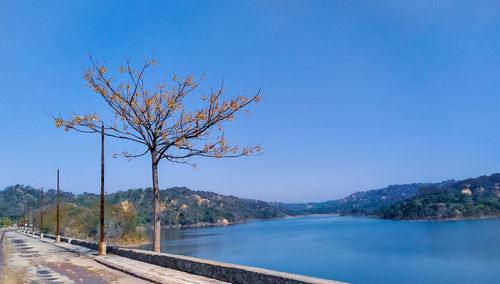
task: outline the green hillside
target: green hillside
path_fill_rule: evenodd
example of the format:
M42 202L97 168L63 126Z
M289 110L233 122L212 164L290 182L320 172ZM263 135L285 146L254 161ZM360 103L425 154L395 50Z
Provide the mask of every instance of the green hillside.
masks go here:
M174 187L161 191L162 224L166 226L181 226L203 224L222 224L235 223L258 219L269 219L286 217L287 211L283 208L263 201L233 197L206 191L194 191L184 187ZM40 205L40 190L29 186L15 185L6 188L0 192L0 216L16 219L24 214L24 209L34 204L37 210ZM106 202L113 206L125 202L134 206L137 211L138 224L146 225L151 223L153 211L152 204L153 197L151 188L144 189L132 189L109 194L106 195ZM73 194L62 190L60 194L61 203L71 203L78 207L85 207L90 208L101 199L99 195L91 193ZM44 194L44 207L53 207L56 203L56 190L50 189Z
M270 203L257 200L239 198L206 191L196 191L183 187L177 187L161 190L161 224L166 227L177 227L207 225L219 225L245 222L250 220L283 218L288 215L329 214L364 216L402 220L424 219L429 220L441 220L479 218L500 216L500 173L461 181L447 181L433 184L417 183L402 185L392 185L384 188L354 193L342 199L315 203ZM133 233L133 226L149 227L152 223L153 210L152 205L153 196L151 188L120 191L106 195L110 219L110 226L121 224L128 228L124 231L116 230L116 236ZM61 191L61 203L67 204L64 210L75 218L67 218L67 232L83 231L91 237L97 231L99 195L91 193L74 194ZM0 218L8 218L15 220L23 216L27 205L34 206L37 212L40 205L40 190L29 186L15 185L0 191ZM44 208L48 212L47 230L52 230L50 215L56 203L56 191L51 189L45 193ZM80 220L76 217L91 216Z
M383 217L389 219L410 220L414 219L437 220L464 219L490 217L500 216L500 174L494 174L490 176L484 176L468 179L454 183L448 186L440 187L433 186L421 188L417 194L411 198L394 204L384 211Z
M412 197L418 193L419 189L428 186L435 186L440 187L451 183L454 181L446 181L441 183L431 184L418 183L399 185L391 185L387 187L373 190L356 192L342 199L316 203L307 203L279 204L288 209L291 215L300 214L330 214L351 215L374 216L381 216L386 209L393 204Z
M160 191L161 201L162 217L162 224L167 226L184 225L194 225L202 223L219 224L235 223L258 219L266 219L281 218L286 216L286 209L262 201L228 196L206 191L196 191L183 187L175 187ZM153 214L152 201L153 199L151 187L146 189L132 189L125 191L120 191L107 195L108 202L115 204L125 201L132 202L138 209L140 221L144 223L150 223Z

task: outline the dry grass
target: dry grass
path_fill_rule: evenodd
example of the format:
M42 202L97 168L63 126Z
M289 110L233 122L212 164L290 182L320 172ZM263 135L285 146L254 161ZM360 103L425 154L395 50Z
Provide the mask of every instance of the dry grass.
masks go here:
M4 268L3 266L0 270L1 272L0 283L5 284L18 284L26 283L26 272L23 270L13 270L9 269L6 264L10 262L9 261L8 257L10 252L11 252L8 246L3 245L2 250L3 248L2 254L4 258L3 261Z
M5 264L6 263L8 263L9 259L4 259L5 263L3 269L2 274L0 278L0 283L5 284L18 284L26 283L26 271L17 269L15 271L8 268ZM3 256L7 256L9 255L7 250L4 246Z
M2 284L18 284L26 283L25 278L25 272L23 271L10 271L9 269L5 269L2 274L2 278L0 279Z

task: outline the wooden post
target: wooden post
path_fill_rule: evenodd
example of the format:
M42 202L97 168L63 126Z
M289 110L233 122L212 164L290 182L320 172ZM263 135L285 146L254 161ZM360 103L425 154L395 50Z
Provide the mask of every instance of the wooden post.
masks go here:
M26 229L26 201L24 201L23 217L22 231L24 232Z
M43 186L41 189L41 194L40 211L40 238L43 238Z
M26 202L24 202L24 209L23 222L22 227L23 233L26 229L26 210L27 212L26 207Z
M105 197L104 192L104 127L102 124L101 129L101 199L100 208L101 212L100 217L100 241L98 245L98 255L102 256L106 255L106 244L104 241L104 207L105 203L104 198Z
M27 205L27 215L26 224L27 222L26 227L26 232L29 233L30 225L30 215L29 217L30 211L30 204L28 200Z
M34 234L34 225L35 221L34 223L35 219L34 208L35 207L34 196L31 198L33 198L32 211L32 221L31 232L33 236Z
M55 242L59 242L60 240L60 235L59 237L60 231L60 212L59 195L59 191L60 193L59 186L59 168L57 171L57 200L56 219L56 237Z

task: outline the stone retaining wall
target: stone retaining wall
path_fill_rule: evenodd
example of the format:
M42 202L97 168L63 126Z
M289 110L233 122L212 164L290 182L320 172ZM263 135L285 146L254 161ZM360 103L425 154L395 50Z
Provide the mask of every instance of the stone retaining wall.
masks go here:
M286 273L271 270L232 264L208 260L185 256L177 255L125 248L117 246L108 245L106 251L109 253L136 260L197 275L232 283L261 283L292 284L315 283L342 283L336 281L304 276L296 274ZM97 250L98 244L95 242L77 239L60 236L60 241ZM55 239L55 235L49 235L44 234L45 238Z

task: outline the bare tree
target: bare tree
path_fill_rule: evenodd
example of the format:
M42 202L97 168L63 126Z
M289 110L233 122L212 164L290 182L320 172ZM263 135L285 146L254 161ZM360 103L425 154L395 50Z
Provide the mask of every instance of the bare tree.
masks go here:
M154 203L154 228L153 251L160 251L161 226L160 219L160 195L158 181L158 165L162 158L170 162L194 165L190 158L197 156L220 158L237 157L255 154L262 149L257 145L249 145L240 148L236 145L229 145L225 139L222 124L229 120L233 120L236 113L244 109L251 104L260 102L260 90L252 97L239 96L229 99L223 99L223 82L218 89L212 89L208 95L201 95L202 108L198 109L186 110L182 100L195 91L205 76L196 81L191 75L181 78L172 75L172 85L160 84L151 89L146 86L144 80L146 72L157 65L154 60L146 60L141 69L133 70L128 59L125 67L119 67L118 72L125 77L125 81L117 82L109 75L106 65L97 62L90 57L91 65L85 71L84 79L89 87L102 96L113 112L119 124L112 120L108 122L102 121L96 113L89 113L81 115L74 113L71 119L65 120L61 116L53 117L56 127L63 127L66 131L73 130L86 133L99 133L116 138L129 140L143 145L145 150L139 153L131 153L124 151L121 155L129 159L139 157L149 153L151 157ZM105 126L101 130L101 123Z

